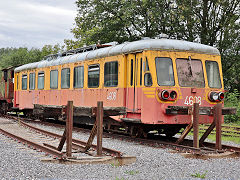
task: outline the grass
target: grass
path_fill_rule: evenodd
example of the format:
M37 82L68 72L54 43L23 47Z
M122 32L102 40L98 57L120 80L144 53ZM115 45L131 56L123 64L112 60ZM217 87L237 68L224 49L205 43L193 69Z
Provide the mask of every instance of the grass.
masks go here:
M222 136L222 141L230 141L235 143L240 144L240 138L238 137L226 136ZM215 134L211 134L208 136L208 140L209 139L213 141L217 140L216 139L216 135Z
M226 136L222 135L222 141L228 141L233 142L237 144L240 144L240 138L238 137L230 136L232 135L234 135L234 133L227 133L229 136ZM209 135L208 135L207 139L214 141L216 140L216 136L215 134L211 134ZM227 125L231 125L233 127L240 126L237 124L224 124ZM200 131L199 134L199 139L203 134L203 132ZM190 132L189 135L193 136L193 132ZM223 130L226 128L222 127L222 131ZM201 125L200 125L200 127L205 127ZM224 133L225 132L221 133L224 134ZM228 130L230 131L229 128Z
M139 173L139 171L129 170L131 171L126 171L125 173L130 175L134 175Z
M190 176L197 178L205 179L206 178L207 170L206 172L202 174L198 173L193 174Z

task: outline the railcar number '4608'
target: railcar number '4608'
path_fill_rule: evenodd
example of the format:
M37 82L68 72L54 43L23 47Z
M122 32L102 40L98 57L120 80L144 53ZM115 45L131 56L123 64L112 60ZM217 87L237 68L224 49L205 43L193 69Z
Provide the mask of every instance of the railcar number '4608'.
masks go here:
M108 92L107 96L107 100L112 100L112 101L116 100L116 96L117 96L116 92Z
M201 104L201 96L197 96L193 97L194 96L186 96L184 104L189 105L193 105L194 101L195 103L199 103L200 106ZM195 98L195 102L194 100Z

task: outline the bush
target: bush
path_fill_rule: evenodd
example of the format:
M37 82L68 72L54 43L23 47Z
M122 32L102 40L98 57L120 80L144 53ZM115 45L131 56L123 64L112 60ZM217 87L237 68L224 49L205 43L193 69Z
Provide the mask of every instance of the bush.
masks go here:
M226 123L240 123L240 94L237 89L233 89L235 90L232 92L230 92L226 93L226 97L224 102L224 106L227 107L236 107L237 109L237 113L234 115L226 115L224 119Z

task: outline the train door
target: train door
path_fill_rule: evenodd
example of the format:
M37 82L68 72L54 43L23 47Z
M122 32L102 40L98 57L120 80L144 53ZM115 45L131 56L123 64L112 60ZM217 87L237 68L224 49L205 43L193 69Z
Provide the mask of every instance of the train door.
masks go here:
M136 113L140 112L141 108L141 90L140 86L142 85L142 53L138 53L134 54L129 54L127 60L127 96L126 103L128 112L132 112Z

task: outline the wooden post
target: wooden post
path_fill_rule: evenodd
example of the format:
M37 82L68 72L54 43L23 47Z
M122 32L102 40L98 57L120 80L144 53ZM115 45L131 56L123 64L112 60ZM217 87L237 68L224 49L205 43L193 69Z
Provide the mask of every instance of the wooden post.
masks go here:
M68 101L67 108L67 113L66 128L66 144L67 142L66 153L67 157L71 157L72 155L72 138L73 122L73 101Z
M214 107L214 119L216 123L216 149L220 150L222 149L221 138L221 130L222 114L222 104L220 103L215 106Z
M193 112L193 147L198 148L199 148L199 103L194 103Z
M102 156L102 144L103 128L103 103L102 101L98 101L97 104L97 156Z

